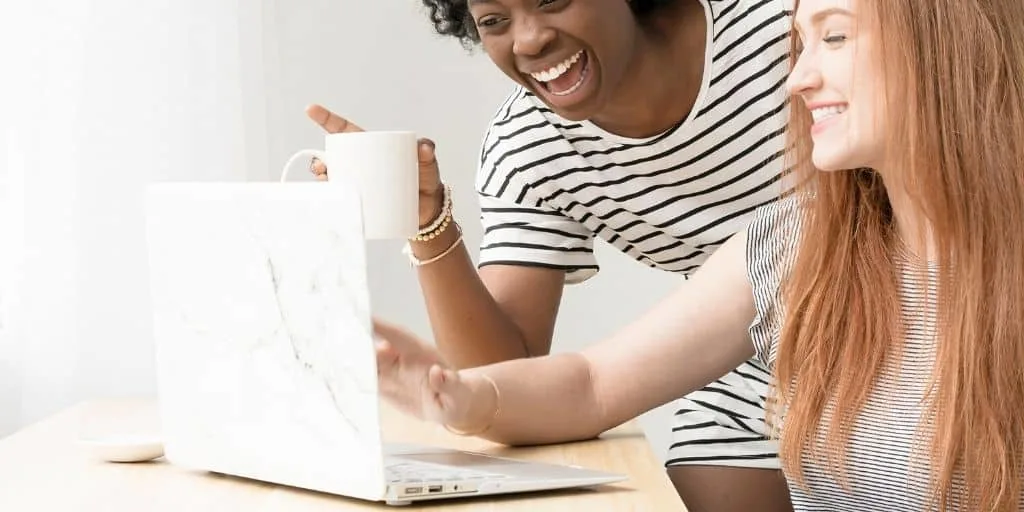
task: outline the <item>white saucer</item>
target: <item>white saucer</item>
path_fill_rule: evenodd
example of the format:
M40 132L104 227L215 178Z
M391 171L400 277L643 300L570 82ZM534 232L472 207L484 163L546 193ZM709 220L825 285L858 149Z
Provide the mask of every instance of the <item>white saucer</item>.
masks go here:
M93 458L111 462L142 462L152 460L164 456L164 447L162 441L155 437L112 437L108 438L79 439L79 444L85 448Z

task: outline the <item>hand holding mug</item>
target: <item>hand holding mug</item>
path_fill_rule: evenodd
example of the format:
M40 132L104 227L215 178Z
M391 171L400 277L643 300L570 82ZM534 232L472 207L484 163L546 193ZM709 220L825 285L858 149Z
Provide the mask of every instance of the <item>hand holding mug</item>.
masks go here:
M366 239L406 239L416 236L420 228L418 207L420 185L417 158L417 143L415 133L408 131L366 131L336 116L324 121L339 131L325 135L323 149L306 149L298 151L289 158L282 172L281 181L287 181L288 173L296 161L314 158L333 170L329 175L323 167L322 175L333 185L349 187L357 192L361 207L363 230ZM314 162L313 169L320 166Z
M437 217L443 206L443 185L441 181L433 141L421 137L417 142L418 188L418 210L419 226L427 225ZM309 118L318 124L329 134L363 132L364 130L354 123L334 113L322 106L314 104L307 107L306 112ZM319 181L327 181L329 176L328 165L323 160L314 157L309 169Z

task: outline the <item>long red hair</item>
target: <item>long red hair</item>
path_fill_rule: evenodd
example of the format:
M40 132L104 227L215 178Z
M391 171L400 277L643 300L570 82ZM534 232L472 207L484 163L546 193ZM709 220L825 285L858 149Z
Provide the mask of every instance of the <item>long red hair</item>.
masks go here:
M933 491L937 506L944 510L956 502L976 510L1018 511L1020 504L1024 441L1024 62L1024 2L1016 0L860 0L861 23L870 23L878 36L878 71L884 75L888 156L886 181L904 186L920 219L931 228L938 266L937 357L923 424L929 433ZM852 427L885 364L901 354L902 338L894 254L895 223L885 184L873 170L819 172L810 161L810 114L801 102L793 101L789 134L790 158L801 192L814 195L803 215L794 268L783 288L786 317L782 329L775 368L778 386L773 396L772 417L783 415L780 452L785 469L803 483L803 461L811 460L828 465L840 480ZM794 62L799 48L794 34Z

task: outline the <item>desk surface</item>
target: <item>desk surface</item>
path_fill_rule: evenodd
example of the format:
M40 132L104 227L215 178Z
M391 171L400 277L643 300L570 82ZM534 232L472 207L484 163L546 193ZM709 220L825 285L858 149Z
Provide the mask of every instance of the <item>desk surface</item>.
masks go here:
M80 436L119 429L126 431L155 431L156 413L153 403L145 400L114 400L84 403L0 440L0 510L79 511L208 511L218 510L277 511L448 510L499 511L631 510L654 511L684 510L658 458L653 455L641 431L633 422L608 432L599 440L542 447L510 448L478 439L457 437L436 426L403 416L388 408L383 409L385 439L465 449L529 460L577 465L626 474L629 480L596 489L547 492L496 497L449 500L404 507L394 507L238 478L179 469L163 461L123 464L107 463L91 459L87 451L76 443Z

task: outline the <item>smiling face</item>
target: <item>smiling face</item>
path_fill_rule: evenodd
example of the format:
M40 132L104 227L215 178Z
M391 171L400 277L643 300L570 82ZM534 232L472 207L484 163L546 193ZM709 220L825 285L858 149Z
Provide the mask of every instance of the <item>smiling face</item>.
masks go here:
M880 167L885 154L884 85L876 57L877 35L866 18L856 11L858 0L800 0L795 16L795 26L799 36L799 56L786 86L795 99L803 102L813 117L810 135L813 142L812 161L819 170L833 170Z
M556 113L570 120L591 119L607 104L627 73L636 43L639 27L627 0L469 0L470 11L479 32L482 46L492 60L506 75L535 94Z

